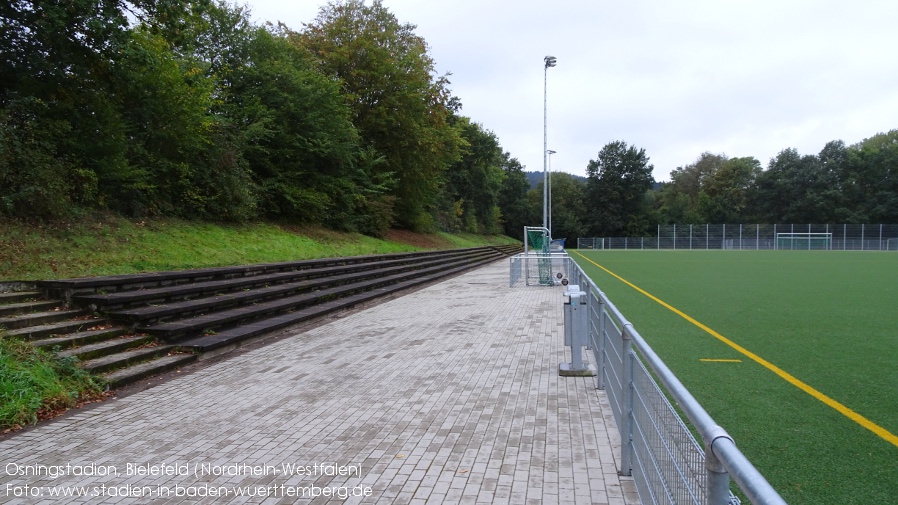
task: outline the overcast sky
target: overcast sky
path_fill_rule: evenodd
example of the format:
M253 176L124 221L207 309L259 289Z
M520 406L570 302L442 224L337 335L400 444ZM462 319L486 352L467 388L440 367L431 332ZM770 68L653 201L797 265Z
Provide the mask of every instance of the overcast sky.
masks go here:
M587 164L610 141L621 140L646 150L657 180L668 180L672 169L692 163L704 151L735 157L755 156L766 169L769 159L785 148L794 147L802 154L817 154L830 139L853 144L878 133L898 128L898 2L873 0L838 1L820 0L682 0L678 1L616 0L382 0L400 22L417 25L416 33L427 41L440 74L451 72L451 90L463 103L462 113L496 134L502 146L530 170L543 171L543 127L544 55L556 56L557 66L548 70L548 148L555 151L551 169L584 175ZM324 0L247 0L256 21L281 21L296 31L315 18Z

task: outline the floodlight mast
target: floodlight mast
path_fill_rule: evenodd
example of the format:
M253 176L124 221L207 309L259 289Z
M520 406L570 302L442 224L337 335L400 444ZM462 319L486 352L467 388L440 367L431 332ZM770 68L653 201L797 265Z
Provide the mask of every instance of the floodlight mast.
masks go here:
M548 178L547 161L548 157L547 140L547 69L550 67L555 67L557 59L553 56L545 56L544 59L544 184L543 207L543 228L548 229L548 221L547 217L548 203Z
M553 150L547 150L548 158L548 224L547 228L551 237L552 236L552 185L551 178L552 180L551 171L551 155L557 152Z

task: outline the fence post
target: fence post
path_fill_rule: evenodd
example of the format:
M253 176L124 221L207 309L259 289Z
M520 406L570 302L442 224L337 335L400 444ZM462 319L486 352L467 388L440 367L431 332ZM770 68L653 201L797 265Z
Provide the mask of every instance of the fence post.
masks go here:
M733 440L721 426L716 426L708 435L705 441L705 458L707 503L710 505L725 505L729 503L730 491L730 477L725 467L714 452L714 443L719 440L725 439L732 444Z
M605 389L604 379L606 364L606 335L605 331L606 317L606 306L604 298L596 286L598 294L598 314L599 318L598 325L598 354L597 373L598 389Z
M632 323L627 323L621 328L622 346L622 364L621 397L624 403L621 416L624 426L621 427L621 476L632 476L633 432L633 385L632 340L629 332L632 327Z

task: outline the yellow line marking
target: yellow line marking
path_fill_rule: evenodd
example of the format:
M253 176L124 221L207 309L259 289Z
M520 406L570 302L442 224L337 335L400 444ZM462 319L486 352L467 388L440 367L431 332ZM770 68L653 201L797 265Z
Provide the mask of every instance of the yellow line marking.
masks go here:
M888 442L898 447L898 436L895 435L842 404L819 391L763 358L732 341L686 314L623 278L587 257L574 250L576 254L647 297L673 312L717 339L776 374L791 384L832 408Z
M712 362L733 363L740 363L743 361L739 359L718 359L704 358L700 358L700 360L698 361L705 362Z

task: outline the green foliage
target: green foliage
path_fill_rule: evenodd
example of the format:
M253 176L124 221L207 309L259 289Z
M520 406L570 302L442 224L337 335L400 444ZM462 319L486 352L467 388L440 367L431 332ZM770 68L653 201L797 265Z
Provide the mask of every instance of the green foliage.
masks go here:
M0 329L0 428L9 428L17 425L21 426L37 422L39 409L56 409L70 407L102 391L102 386L85 371L80 368L74 358L59 358L45 351L38 350L26 342L8 337Z
M536 223L535 217L535 210L530 204L528 197L530 185L519 161L515 158L510 157L509 153L503 153L503 157L501 167L505 174L497 197L498 205L502 213L502 220L503 232L507 235L523 241L523 233L524 227Z
M439 196L443 172L458 158L458 149L463 144L458 131L448 123L451 103L446 78L434 78L434 63L427 51L426 41L414 33L414 25L401 23L377 0L369 6L358 0L330 3L322 9L317 18L293 39L312 54L322 72L340 82L341 90L352 112L352 121L361 136L363 145L373 148L385 160L376 173L390 173L396 183L389 193L393 198L396 224L414 229L428 229L433 227L432 212Z
M71 200L72 185L68 176L72 171L72 164L59 150L58 139L65 138L70 132L70 126L67 122L46 117L47 106L42 101L32 97L9 101L6 106L0 109L0 212L11 216L34 217L49 219L61 217L67 213ZM85 172L84 192L96 192L96 181Z
M502 165L504 161L504 154L495 135L478 124L465 117L453 116L452 121L465 142L460 159L451 165L445 175L439 217L441 228L450 231L463 231L471 233L501 233L501 214L498 208L498 199L505 175Z
M835 209L840 206L841 195L838 186L837 173L828 165L823 165L817 156L810 155L802 156L794 149L786 149L772 159L769 168L758 177L759 200L760 206L765 212L764 218L768 222L778 218L785 223L835 222Z
M111 210L133 217L172 216L210 221L245 222L259 217L383 236L392 225L417 230L459 230L520 236L523 226L539 223L542 203L530 197L518 161L503 152L495 134L473 120L457 115L461 102L450 94L448 76L438 76L426 43L411 24L400 22L380 1L338 0L323 7L316 19L295 33L284 26L255 26L246 8L212 0L167 1L75 0L60 3L16 0L1 5L0 60L0 215L49 221L69 218L87 210ZM793 148L782 151L764 171L753 157L730 159L721 154L704 153L692 164L675 169L660 191L651 191L651 166L645 152L620 142L609 143L589 165L584 205L556 206L555 234L641 235L660 223L759 221L832 222L898 222L898 129L847 147L841 141L829 142L818 155L799 155Z
M621 141L613 141L602 148L596 160L590 160L587 169L588 180L586 190L586 196L590 204L590 233L596 236L641 236L647 232L644 228L648 225L642 217L648 209L645 194L651 188L654 181L652 174L653 167L649 162L644 149L638 149Z
M898 129L885 134L880 134L848 147L841 141L831 141L816 155L802 155L795 149L785 149L771 160L766 170L752 157L730 159L723 155L702 154L695 163L677 169L671 173L672 181L663 185L659 194L653 197L658 221L664 223L737 223L742 222L781 223L874 222L889 223L898 222Z
M759 162L751 157L727 159L704 181L697 207L698 214L704 217L704 222L711 223L739 223L746 222L749 218L751 192L762 170Z
M551 193L551 229L553 238L567 238L567 245L576 244L579 237L585 236L586 228L585 218L586 214L586 182L576 179L566 173L552 172L550 181ZM535 190L541 194L541 185Z
M859 217L861 221L891 223L898 222L898 130L892 130L887 133L881 133L848 148L846 159L842 159L841 172L842 190L847 201L846 206Z

